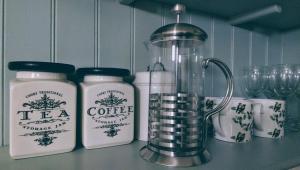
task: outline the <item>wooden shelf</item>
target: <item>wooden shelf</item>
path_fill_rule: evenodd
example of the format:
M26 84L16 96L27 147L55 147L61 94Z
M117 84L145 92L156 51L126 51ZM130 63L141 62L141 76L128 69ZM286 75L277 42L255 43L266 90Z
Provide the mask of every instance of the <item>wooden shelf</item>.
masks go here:
M300 5L300 1L296 0L285 1L279 0L271 0L267 1L255 0L242 1L238 0L226 0L228 1L220 0L209 1L203 0L185 0L180 2L187 6L187 11L194 10L203 13L218 17L230 21L235 18L248 14L254 13L267 7L274 5L277 5L282 8L281 13L273 13L269 15L262 16L236 25L237 26L248 29L261 32L284 32L299 28L300 28L300 11L299 13ZM173 5L180 1L168 0L154 0L163 4ZM118 0L124 4L133 4L137 1L154 1L152 0Z

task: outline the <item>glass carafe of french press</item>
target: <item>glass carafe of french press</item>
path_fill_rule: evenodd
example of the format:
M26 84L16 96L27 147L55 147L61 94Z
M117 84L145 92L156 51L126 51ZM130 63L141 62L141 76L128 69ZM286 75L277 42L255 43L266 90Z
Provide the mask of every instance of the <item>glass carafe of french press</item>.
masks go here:
M233 88L233 80L231 71L224 63L219 60L211 58L205 59L203 53L203 44L208 35L201 29L193 25L184 23L179 23L180 13L185 10L183 5L178 4L173 8L177 15L177 23L170 24L159 28L151 35L149 45L153 63L150 69L149 112L148 135L148 143L139 151L142 158L151 162L168 166L192 166L207 163L210 159L210 155L206 149L207 129L207 122L210 117L217 113L225 107L231 99ZM226 94L221 103L211 111L204 112L204 72L210 62L218 66L224 74L227 81L227 89ZM155 87L158 81L164 82L166 80L171 81L171 85L167 88L158 90Z

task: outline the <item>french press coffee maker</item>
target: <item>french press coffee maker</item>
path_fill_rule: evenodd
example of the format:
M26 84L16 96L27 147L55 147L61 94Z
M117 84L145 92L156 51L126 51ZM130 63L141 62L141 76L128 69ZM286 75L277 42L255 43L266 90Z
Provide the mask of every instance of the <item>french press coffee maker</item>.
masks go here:
M208 35L201 29L193 25L185 23L179 23L180 17L180 13L184 11L185 7L177 3L173 10L177 15L177 23L166 25L157 29L150 37L150 51L153 64L150 69L149 107L148 136L148 144L139 151L142 158L151 162L168 166L193 166L205 163L210 160L210 155L206 149L207 129L207 123L210 117L225 108L231 98L233 90L233 79L231 71L222 61L212 58L205 59L203 53L203 44ZM205 70L210 63L217 65L224 74L227 81L227 89L226 94L221 103L213 109L204 113L204 82ZM173 85L166 89L158 91L151 87L158 81L163 81L166 79L170 79ZM157 74L163 71L167 73L168 77L165 77L160 80L155 79Z

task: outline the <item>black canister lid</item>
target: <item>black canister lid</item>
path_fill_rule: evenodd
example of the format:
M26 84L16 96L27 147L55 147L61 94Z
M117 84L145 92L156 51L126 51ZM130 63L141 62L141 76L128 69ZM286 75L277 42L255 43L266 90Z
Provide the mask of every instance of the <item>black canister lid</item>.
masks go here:
M107 68L101 67L95 68L91 67L87 67L85 68L81 68L77 69L76 73L78 77L82 77L88 75L95 75L110 76L114 76L123 77L128 76L130 75L130 71L128 69L118 68Z
M41 62L31 61L14 61L8 63L8 67L10 70L17 71L35 71L46 72L61 73L70 74L74 72L75 71L75 67L73 65L60 63Z

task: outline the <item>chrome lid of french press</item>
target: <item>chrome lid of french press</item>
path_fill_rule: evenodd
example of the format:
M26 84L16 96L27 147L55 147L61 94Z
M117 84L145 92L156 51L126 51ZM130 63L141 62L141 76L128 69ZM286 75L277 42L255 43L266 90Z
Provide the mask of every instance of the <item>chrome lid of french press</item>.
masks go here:
M191 40L191 43L195 44L196 45L205 41L208 37L205 31L198 27L194 25L186 23L180 23L180 15L185 11L185 7L184 6L180 4L176 4L172 11L177 15L177 23L175 23L169 24L159 28L155 31L152 34L150 38L151 43L154 45L162 47L167 47L172 44L167 42L169 41L186 40ZM191 44L187 44L185 45L190 46Z

